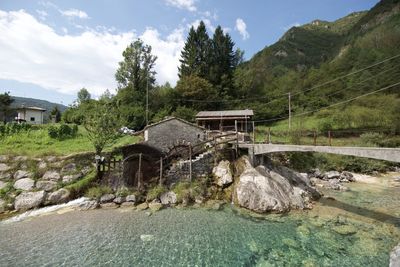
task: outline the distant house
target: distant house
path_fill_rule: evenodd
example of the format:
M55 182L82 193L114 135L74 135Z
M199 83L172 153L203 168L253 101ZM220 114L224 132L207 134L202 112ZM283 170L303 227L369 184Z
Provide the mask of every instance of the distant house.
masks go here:
M16 116L15 120L20 123L25 122L29 124L43 124L44 122L44 112L47 110L39 107L23 107L25 106L16 109L17 113L17 118Z
M247 132L251 130L252 126L250 122L253 118L254 114L253 110L236 110L214 111L203 111L199 112L196 116L196 121L198 125L205 128L209 130L228 131L235 131L235 120L237 124L238 131L243 132Z
M189 142L193 145L204 141L205 135L205 129L195 124L193 124L182 119L173 117L169 117L169 118L153 124L146 126L142 132L144 132L144 139L147 144L156 148L163 152L168 152L169 148L174 145L180 142Z

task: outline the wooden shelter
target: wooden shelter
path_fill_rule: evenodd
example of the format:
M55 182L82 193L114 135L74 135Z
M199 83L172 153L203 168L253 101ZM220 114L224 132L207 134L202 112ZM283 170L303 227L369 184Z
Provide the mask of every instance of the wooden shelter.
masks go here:
M214 111L201 111L196 115L196 119L197 125L204 127L208 130L229 131L235 131L235 120L237 123L237 127L239 132L247 132L252 130L252 126L251 121L254 115L253 110L246 109L244 110L236 110Z

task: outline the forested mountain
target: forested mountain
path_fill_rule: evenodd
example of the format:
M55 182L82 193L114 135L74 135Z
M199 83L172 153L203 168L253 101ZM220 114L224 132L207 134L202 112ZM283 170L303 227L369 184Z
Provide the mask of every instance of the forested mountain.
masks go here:
M315 20L308 24L289 29L278 42L263 49L248 61L240 65L235 72L235 84L238 98L254 98L259 100L253 101L243 101L238 104L244 107L249 107L256 110L257 119L266 120L287 116L288 106L287 92L292 94L293 112L299 114L319 109L393 84L400 81L400 57L394 58L370 68L366 67L400 54L400 0L383 0L367 12L357 12L332 22ZM376 94L372 95L336 108L341 110L348 109L350 114L365 114L371 125L385 122L390 123L398 111L400 104L399 96L400 86L395 86ZM357 127L356 122L348 118L346 124L339 127ZM324 113L332 112L331 117L340 120L332 108ZM357 73L338 79L337 78L354 72ZM318 86L332 80L336 80L327 84ZM359 117L353 120L363 120ZM367 68L361 72L357 70Z

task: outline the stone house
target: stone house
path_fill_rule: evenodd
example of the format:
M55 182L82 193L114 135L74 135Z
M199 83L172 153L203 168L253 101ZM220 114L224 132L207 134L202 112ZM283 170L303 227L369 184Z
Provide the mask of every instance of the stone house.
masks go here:
M14 119L18 122L25 122L29 124L43 124L44 122L44 112L47 110L39 107L26 107L21 107L16 109L18 116Z
M184 142L188 143L189 142L193 145L201 142L205 140L205 129L202 127L179 118L170 117L159 122L146 126L142 132L144 133L144 139L145 143L162 151L163 153L168 152L169 149L176 144Z

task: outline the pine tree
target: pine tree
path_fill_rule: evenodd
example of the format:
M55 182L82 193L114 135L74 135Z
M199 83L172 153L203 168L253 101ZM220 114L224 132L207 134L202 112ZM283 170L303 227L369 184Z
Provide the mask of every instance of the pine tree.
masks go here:
M181 53L181 58L183 59L180 59L181 65L178 69L179 73L179 78L180 78L194 74L194 70L196 69L197 61L197 49L196 32L193 26L192 26L189 32L189 34L184 47Z

